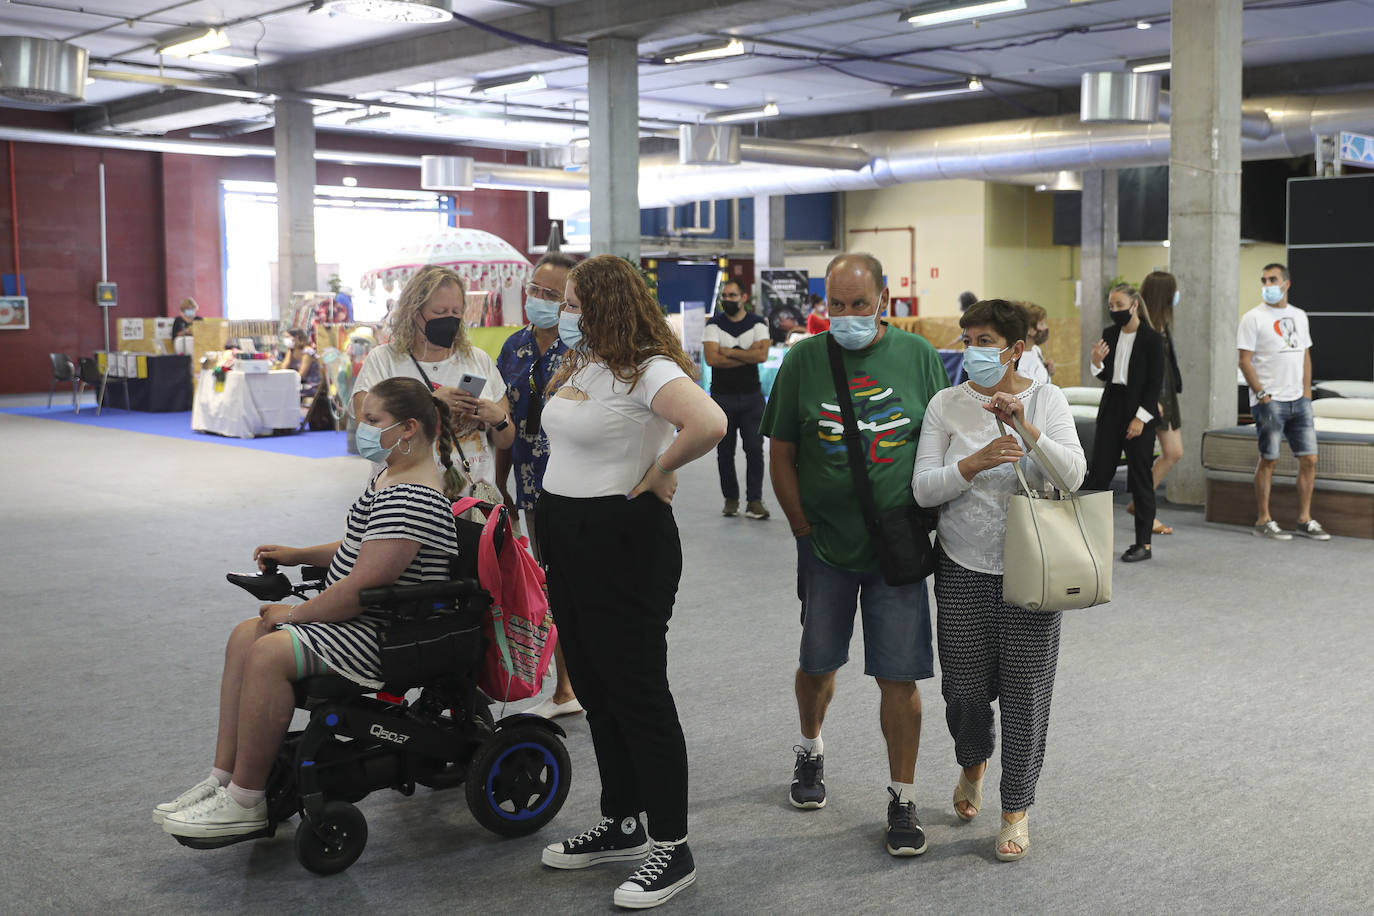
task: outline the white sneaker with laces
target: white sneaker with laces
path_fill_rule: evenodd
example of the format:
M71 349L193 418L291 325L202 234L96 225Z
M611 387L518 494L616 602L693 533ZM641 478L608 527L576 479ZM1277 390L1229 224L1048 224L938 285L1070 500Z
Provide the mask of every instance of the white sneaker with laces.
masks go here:
M180 811L167 815L163 821L163 830L169 834L195 838L215 838L241 835L265 829L268 824L267 805L265 799L251 808L244 808L235 801L225 788L217 786L212 795Z
M160 826L167 816L185 809L213 795L215 790L220 787L219 783L212 775L177 796L174 800L157 805L153 813L153 822Z
M1292 534L1282 530L1276 521L1271 519L1263 523L1255 526L1252 530L1255 535L1269 539L1287 541L1292 539Z

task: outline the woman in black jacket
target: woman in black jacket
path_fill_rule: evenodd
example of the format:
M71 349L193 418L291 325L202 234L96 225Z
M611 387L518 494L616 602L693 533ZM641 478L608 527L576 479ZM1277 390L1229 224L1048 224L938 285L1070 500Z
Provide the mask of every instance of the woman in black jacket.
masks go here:
M1085 486L1089 490L1109 490L1121 453L1126 453L1127 482L1134 501L1136 540L1121 556L1125 563L1151 559L1151 540L1156 510L1152 463L1166 360L1165 338L1149 326L1149 318L1137 289L1124 283L1111 289L1108 302L1113 322L1092 348L1093 373L1107 385L1099 405L1094 445Z

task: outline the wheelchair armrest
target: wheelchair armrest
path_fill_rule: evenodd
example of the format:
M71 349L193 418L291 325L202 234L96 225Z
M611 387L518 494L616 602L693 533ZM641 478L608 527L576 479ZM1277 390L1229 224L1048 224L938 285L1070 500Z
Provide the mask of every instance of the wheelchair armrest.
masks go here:
M324 567L309 565L301 566L301 577L303 581L310 582L315 582L324 580L327 575L327 569Z
M401 586L385 586L367 589L359 592L359 602L365 606L380 606L384 607L425 602L438 602L470 597L481 591L481 585L474 579L461 579L452 581L422 583L417 585Z

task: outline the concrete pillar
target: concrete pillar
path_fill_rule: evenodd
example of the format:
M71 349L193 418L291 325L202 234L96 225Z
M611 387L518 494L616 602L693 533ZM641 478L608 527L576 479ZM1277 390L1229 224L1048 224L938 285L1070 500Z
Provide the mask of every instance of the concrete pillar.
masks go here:
M275 153L274 165L278 210L278 290L272 313L275 320L290 306L292 292L314 290L317 285L315 251L314 207L315 163L315 132L312 106L309 102L278 100L274 105L275 121L274 137Z
M780 269L785 266L784 243L784 228L785 197L781 195L754 197L753 219L754 223L755 279L753 297L756 311L766 316L768 308L763 295L762 274L764 270Z
M1180 400L1184 456L1167 479L1167 495L1171 502L1199 505L1205 501L1205 477L1201 462L1201 435L1207 429L1236 424L1238 260L1240 233L1242 54L1242 0L1172 0L1172 23L1170 217L1170 266L1180 286L1180 302L1174 316L1174 338L1184 383Z
M591 254L618 254L638 264L640 257L640 216L638 198L638 60L636 39L603 37L590 40L588 69L590 146Z
M1082 175L1081 220L1080 311L1081 345L1080 350L1081 384L1087 386L1100 384L1091 373L1091 349L1108 322L1106 300L1108 284L1117 274L1118 242L1118 172L1113 170L1085 170Z

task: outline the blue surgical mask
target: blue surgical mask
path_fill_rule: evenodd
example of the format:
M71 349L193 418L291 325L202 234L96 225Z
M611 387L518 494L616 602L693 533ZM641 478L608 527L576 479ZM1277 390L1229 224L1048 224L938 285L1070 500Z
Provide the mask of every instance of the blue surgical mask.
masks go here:
M381 437L385 432L402 424L398 422L384 428L360 422L357 426L355 438L359 455L368 460L375 462L385 462L394 447L388 448L383 448L380 443Z
M1180 300L1180 293L1177 289L1173 295L1172 306L1177 307Z
M1004 376L1010 363L1003 364L1000 359L1001 354L1010 348L976 347L970 346L965 349L963 359L963 367L968 378L974 383L985 388L994 388Z
M558 318L559 336L563 343L571 349L577 349L582 341L583 335L580 325L580 314L563 311Z
M1284 294L1280 285L1274 285L1262 287L1262 297L1265 303L1271 306L1277 306L1282 299Z
M876 316L831 316L829 332L841 347L851 351L860 350L870 345L877 334L878 328Z
M526 313L531 323L540 329L548 329L558 324L559 318L559 303L555 301L531 297L526 299L525 307Z

